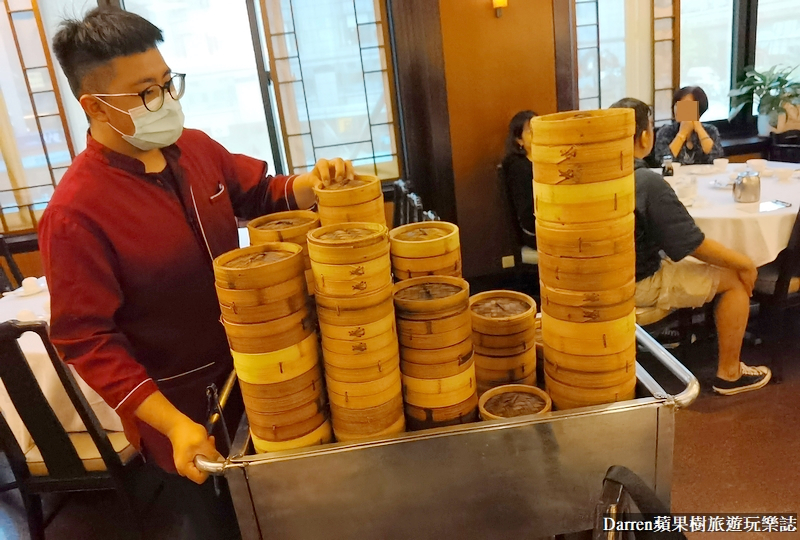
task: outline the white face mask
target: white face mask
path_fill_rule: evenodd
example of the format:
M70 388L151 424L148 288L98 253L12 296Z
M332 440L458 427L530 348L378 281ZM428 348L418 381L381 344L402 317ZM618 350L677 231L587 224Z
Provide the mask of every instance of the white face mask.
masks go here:
M169 93L165 93L163 106L155 112L150 111L143 105L126 111L118 108L95 96L105 104L117 110L130 116L136 129L133 135L126 135L109 123L107 124L120 134L124 140L142 151L147 151L168 146L175 143L182 133L185 118L179 101L174 100Z

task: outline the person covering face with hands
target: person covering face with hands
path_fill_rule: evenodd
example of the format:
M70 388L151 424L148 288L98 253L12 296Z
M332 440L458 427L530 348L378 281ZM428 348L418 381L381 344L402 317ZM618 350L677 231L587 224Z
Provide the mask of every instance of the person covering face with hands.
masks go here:
M138 447L148 464L155 464L176 507L191 514L197 538L236 537L229 499L221 504L207 475L193 466L196 455L219 458L215 443L203 426L206 413L206 387L214 382L220 388L233 368L214 287L212 259L239 246L236 218L251 219L269 212L311 207L315 202L314 187L353 179L353 165L340 159L320 160L308 174L270 177L265 161L231 153L201 131L185 128L180 101L192 76L173 72L160 53L161 31L140 16L114 8L96 8L81 20L65 20L54 38L52 46L74 93L90 121L86 150L77 156L56 190L39 225L39 240L51 295L51 338L63 357L120 415L129 441Z
M672 157L682 164L710 164L715 159L724 155L718 130L713 125L701 123L700 118L708 108L708 99L704 91L699 87L684 87L675 92L673 99L673 113L675 121L659 129L655 143L655 157L660 161L667 156Z

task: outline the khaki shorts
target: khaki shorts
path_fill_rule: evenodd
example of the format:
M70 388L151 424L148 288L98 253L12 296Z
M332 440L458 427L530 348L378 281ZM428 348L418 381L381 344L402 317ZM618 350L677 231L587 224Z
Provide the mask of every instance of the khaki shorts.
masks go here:
M668 311L681 308L695 308L700 307L711 301L716 295L720 279L720 270L714 266L694 260L684 259L676 263L668 259L664 259L660 269L652 276L636 283L635 303L637 308L644 307L655 307Z

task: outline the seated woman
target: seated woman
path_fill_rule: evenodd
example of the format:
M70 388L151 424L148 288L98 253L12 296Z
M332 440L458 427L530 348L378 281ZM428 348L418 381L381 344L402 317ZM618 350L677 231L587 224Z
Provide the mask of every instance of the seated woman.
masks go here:
M532 111L526 110L518 113L511 120L506 141L506 155L502 163L503 173L507 183L506 187L510 192L517 218L523 233L523 244L536 250L535 229L535 220L533 212L533 172L532 163L528 157L531 146L531 135L530 120L537 115Z
M724 152L721 146L719 132L713 125L699 122L699 118L708 110L708 99L706 94L699 86L680 88L673 96L673 111L674 119L671 124L661 127L658 131L655 146L655 157L658 162L662 161L664 157L669 156L682 164L711 164L713 160L724 156ZM685 102L695 102L696 113L688 113L692 108Z

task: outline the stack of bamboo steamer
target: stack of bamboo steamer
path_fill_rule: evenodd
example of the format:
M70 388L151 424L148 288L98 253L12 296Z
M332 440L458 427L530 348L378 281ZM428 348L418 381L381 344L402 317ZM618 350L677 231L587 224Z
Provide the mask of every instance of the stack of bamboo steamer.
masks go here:
M394 229L390 232L392 269L396 279L401 280L431 275L441 275L457 277L462 277L462 267L459 232L458 227L452 223L436 221L412 223Z
M423 429L476 421L478 400L472 341L472 323L469 311L469 287L467 282L460 278L445 276L431 276L407 279L396 284L393 293L396 311L406 415L410 429Z
M534 204L541 285L542 330L546 385L554 404L562 409L633 399L635 388L635 285L633 141L634 113L630 108L597 111L575 111L539 117L532 121L533 143L531 154L534 170Z
M301 245L304 264L304 271L309 295L314 295L314 285L313 274L307 248L307 231L320 227L320 220L317 213L307 210L296 210L270 214L255 219L249 222L247 226L251 245L259 245L272 242L287 242Z
M338 182L315 188L317 199L319 217L323 226L340 223L353 222L368 222L386 225L385 208L380 179L376 176L356 175L353 179L347 182Z
M231 251L214 260L215 283L222 314L222 321L227 334L248 417L253 442L257 452L269 452L303 447L330 442L332 438L319 359L319 346L308 307L301 246L290 243L268 243Z
M315 279L317 310L321 335L326 378L334 432L338 441L351 441L405 432L397 335L392 298L392 281L387 227L379 224L362 222L328 225L308 232L308 248Z
M470 309L473 333L472 338L475 351L476 374L479 395L492 387L510 384L535 385L537 360L535 342L536 303L530 296L513 291L497 290L477 294L470 299Z

